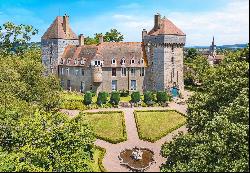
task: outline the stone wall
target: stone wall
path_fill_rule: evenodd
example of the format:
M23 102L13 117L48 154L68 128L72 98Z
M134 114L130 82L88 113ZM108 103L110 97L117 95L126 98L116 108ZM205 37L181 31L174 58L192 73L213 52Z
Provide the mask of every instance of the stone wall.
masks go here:
M173 87L175 83L179 88L182 93L184 90L183 66L183 48L185 44L186 38L185 36L169 35L162 35L152 36L146 35L148 36L144 36L143 40L146 47L146 52L148 60L148 68L146 71L145 83L146 85L146 90L151 90L155 91L164 90Z
M57 75L58 73L58 66L60 59L63 54L66 47L66 46L71 45L78 45L79 40L73 40L55 39L50 39L46 40L41 40L42 58L42 62L46 69L45 74L51 73L52 72Z
M81 82L84 82L84 87L85 85L83 92L90 91L88 90L93 90L99 92L104 91L108 92L112 92L112 80L117 80L117 90L128 90L132 92L130 89L131 84L131 80L136 80L137 86L137 91L143 92L143 90L144 76L140 76L140 68L138 67L135 68L135 75L131 76L130 68L127 68L127 75L122 77L121 72L121 68L116 68L116 76L112 76L112 68L107 68L109 67L102 68L102 75L103 81L99 83L100 82L97 83L93 82L93 73L92 68L88 67L83 68L84 70L84 76L83 76L81 71L82 67L63 66L59 66L59 77L62 83L62 87L66 90L70 88L67 88L67 80L70 80L71 87L71 91L81 91ZM66 70L66 68L69 68L69 75L67 75ZM62 67L64 70L63 75L61 69ZM78 75L76 75L76 70L78 70Z

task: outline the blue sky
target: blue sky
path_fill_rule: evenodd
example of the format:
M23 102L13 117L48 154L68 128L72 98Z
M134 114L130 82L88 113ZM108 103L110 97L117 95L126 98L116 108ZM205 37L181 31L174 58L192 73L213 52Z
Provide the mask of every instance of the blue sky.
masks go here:
M153 18L154 14L159 13L163 16L167 17L187 34L187 46L196 45L209 45L214 34L217 45L240 43L245 43L249 42L249 0L162 0L0 0L0 25L8 21L11 21L17 24L28 24L32 25L39 30L39 34L32 39L39 42L40 38L52 22L56 16L66 14L70 15L70 23L73 30L78 34L83 34L86 36L91 36L95 33L103 32L104 33L112 28L118 29L125 37L125 41L141 41L141 31L143 28L150 30L153 26Z

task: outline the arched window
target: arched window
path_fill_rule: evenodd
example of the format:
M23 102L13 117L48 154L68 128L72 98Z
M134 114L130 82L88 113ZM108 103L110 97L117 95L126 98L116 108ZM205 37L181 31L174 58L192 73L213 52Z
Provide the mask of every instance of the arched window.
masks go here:
M112 64L116 64L116 60L113 58L111 62Z
M121 63L121 64L125 64L125 58L122 58Z

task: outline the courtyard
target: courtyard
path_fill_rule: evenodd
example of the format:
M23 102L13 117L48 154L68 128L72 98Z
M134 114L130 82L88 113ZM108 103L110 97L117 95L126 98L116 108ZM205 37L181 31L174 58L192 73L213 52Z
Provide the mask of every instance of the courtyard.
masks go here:
M95 141L95 145L106 150L102 162L104 169L109 172L126 172L130 169L121 165L118 156L122 150L129 149L136 147L146 148L153 151L155 163L150 166L146 171L160 172L160 165L166 161L161 155L160 151L162 145L166 142L170 142L173 138L176 135L180 132L186 133L187 129L185 125L185 117L187 105L179 104L172 102L166 107L144 107L122 108L102 108L83 111L83 115L88 119L93 126L96 134L97 140ZM62 110L63 112L68 114L72 117L77 116L80 111L78 110Z

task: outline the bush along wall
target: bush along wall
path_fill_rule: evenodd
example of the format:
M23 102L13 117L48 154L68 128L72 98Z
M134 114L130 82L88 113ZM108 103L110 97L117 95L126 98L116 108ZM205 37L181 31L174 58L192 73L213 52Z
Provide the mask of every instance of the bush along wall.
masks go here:
M167 92L163 91L159 91L156 93L157 103L164 103L170 100L169 99Z
M84 104L86 105L90 105L92 102L92 93L90 92L86 92L84 96Z
M151 106L154 104L154 96L152 92L148 91L144 93L144 103L146 103L146 105Z
M136 91L137 92L133 92L131 95L131 102L136 103L138 103L141 99L140 92Z
M120 93L118 92L112 92L111 95L110 99L110 103L113 105L118 105L120 101Z
M108 100L107 101L108 93L106 92L99 92L97 100L97 104L100 105L106 104Z

